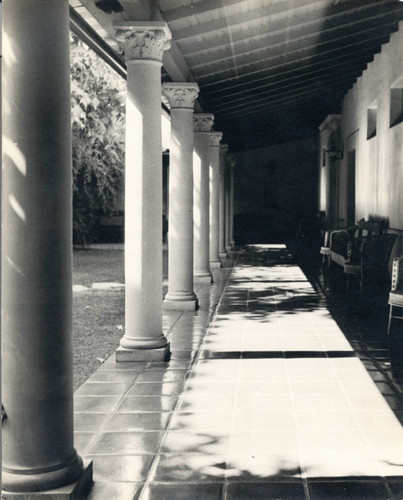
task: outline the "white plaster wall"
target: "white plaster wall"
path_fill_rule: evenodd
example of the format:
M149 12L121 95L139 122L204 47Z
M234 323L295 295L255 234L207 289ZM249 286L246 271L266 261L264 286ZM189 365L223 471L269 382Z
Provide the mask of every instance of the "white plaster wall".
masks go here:
M344 180L347 163L347 151L355 148L357 152L356 163L356 213L357 219L373 216L385 217L389 219L390 228L403 231L403 122L390 128L390 90L392 86L398 79L403 77L403 23L400 23L398 32L392 34L390 42L382 47L382 51L376 55L356 83L343 100L342 113L342 130L345 153L342 168L341 176ZM377 133L375 137L367 140L367 108L376 101L378 107L377 116ZM341 193L340 205L346 203L345 196Z

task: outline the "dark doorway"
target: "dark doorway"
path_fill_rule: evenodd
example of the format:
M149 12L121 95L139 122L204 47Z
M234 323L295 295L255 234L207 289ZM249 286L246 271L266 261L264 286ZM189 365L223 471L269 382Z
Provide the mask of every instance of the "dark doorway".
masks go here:
M351 226L355 224L356 220L355 207L355 182L356 172L355 174L356 166L356 150L352 150L348 152L347 165L347 226Z

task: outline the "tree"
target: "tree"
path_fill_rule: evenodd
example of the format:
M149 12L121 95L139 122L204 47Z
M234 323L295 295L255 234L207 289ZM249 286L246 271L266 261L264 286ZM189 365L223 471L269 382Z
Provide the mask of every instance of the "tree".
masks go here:
M122 190L124 166L125 110L125 81L86 45L71 32L70 42L71 50L71 85L72 115L73 167L73 239L76 244L85 245L93 240L100 215L112 215L116 210L116 204Z

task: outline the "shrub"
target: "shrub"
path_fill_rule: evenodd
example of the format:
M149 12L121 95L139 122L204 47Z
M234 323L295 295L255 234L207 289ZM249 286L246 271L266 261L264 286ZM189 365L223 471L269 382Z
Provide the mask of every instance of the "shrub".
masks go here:
M125 81L84 43L71 33L70 43L71 49L71 81L73 161L73 240L75 244L85 245L93 241L100 216L111 215L118 209L117 205L121 196L124 170L125 108Z

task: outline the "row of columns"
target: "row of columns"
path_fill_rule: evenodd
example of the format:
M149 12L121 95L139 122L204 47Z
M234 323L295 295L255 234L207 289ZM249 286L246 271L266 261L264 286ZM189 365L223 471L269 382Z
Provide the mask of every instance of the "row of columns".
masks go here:
M159 220L162 212L161 175L157 173L161 163L155 153L161 150L160 110L156 111L160 101L160 68L164 51L169 47L170 32L165 23L143 23L121 22L116 24L117 36L128 65L126 183L125 251L126 281L126 330L116 355L117 361L166 359L170 349L162 333L162 307L166 309L197 310L198 300L194 292L194 282L212 281L211 267L221 267L220 248L224 243L224 186L223 155L220 162L220 143L223 133L211 131L214 117L209 114L194 114L194 104L199 91L198 84L190 82L163 83L162 92L169 104L171 115L171 130L169 180L168 291L162 304L161 292L162 272L160 257L162 253L161 230Z
M72 334L72 225L69 35L69 0L3 0L3 84L2 107L3 137L2 214L2 401L7 417L3 425L2 487L5 491L22 492L44 491L83 481L91 484L91 477L74 448L73 435ZM169 48L170 30L163 22L120 22L116 27L116 36L125 54L127 65L126 188L125 225L126 327L116 357L116 361L141 360L159 361L167 358L170 346L162 332L162 219L161 130L161 69L163 53ZM194 310L198 302L193 290L194 282L212 282L211 268L221 265L220 258L232 245L231 212L233 205L233 177L225 188L224 156L220 154L221 132L212 132L213 114L193 114L193 105L198 93L197 83L168 83L162 87L170 102L171 116L169 239L169 286L163 307L181 307Z

